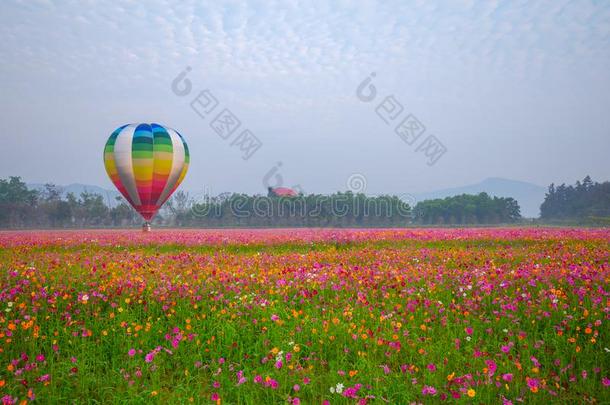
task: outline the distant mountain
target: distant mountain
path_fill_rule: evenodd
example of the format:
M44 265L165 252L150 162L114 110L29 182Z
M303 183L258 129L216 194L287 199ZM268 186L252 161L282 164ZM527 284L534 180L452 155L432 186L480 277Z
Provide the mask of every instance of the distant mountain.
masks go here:
M102 195L106 204L111 207L115 206L117 203L114 197L120 196L119 191L105 189L99 186L82 184L77 183L73 183L66 186L57 185L62 191L62 197L65 197L69 192L73 193L77 197L79 197L81 193L85 192L97 194ZM27 188L39 190L41 191L44 190L44 184L27 184Z
M521 215L524 217L533 218L539 216L539 209L545 197L546 188L541 186L526 182L500 178L488 178L479 183L460 187L439 190L426 193L416 194L415 196L418 201L430 199L443 198L463 194L477 194L481 192L487 192L490 196L505 197L511 197L517 200L521 208Z

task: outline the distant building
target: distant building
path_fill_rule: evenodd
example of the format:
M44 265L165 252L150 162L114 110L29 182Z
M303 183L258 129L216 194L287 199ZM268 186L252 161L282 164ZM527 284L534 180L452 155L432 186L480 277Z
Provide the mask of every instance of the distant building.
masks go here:
M294 190L289 188L283 187L275 187L277 188L268 187L268 197L294 197L298 196L298 193Z

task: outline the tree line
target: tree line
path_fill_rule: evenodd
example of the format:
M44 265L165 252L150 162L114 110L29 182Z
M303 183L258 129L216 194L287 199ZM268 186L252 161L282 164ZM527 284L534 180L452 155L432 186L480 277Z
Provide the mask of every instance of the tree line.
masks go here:
M475 195L463 195L409 204L398 197L390 195L368 196L360 193L340 192L329 195L310 194L293 197L283 197L226 193L212 197L194 198L187 193L179 191L165 204L152 222L158 226L199 227L395 227L415 225L494 224L515 222L520 219L518 202L511 198L490 197L486 192ZM141 225L142 220L124 198L118 196L114 206L108 206L100 194L84 192L77 196L71 193L64 196L60 188L52 184L47 184L40 190L29 189L19 177L11 177L7 179L0 179L0 227L7 228L39 227L60 228L99 227L128 227Z
M519 203L514 198L496 197L491 197L485 192L475 195L464 194L440 199L427 200L418 203L414 209L414 215L416 222L427 225L438 224L438 225L449 224L495 224L515 222L521 218Z
M602 182L604 183L593 182L590 176L586 176L582 181L578 181L573 185L568 185L562 184L558 186L551 184L545 196L545 199L540 208L541 212L541 218L544 220L594 220L601 222L610 218L610 182Z

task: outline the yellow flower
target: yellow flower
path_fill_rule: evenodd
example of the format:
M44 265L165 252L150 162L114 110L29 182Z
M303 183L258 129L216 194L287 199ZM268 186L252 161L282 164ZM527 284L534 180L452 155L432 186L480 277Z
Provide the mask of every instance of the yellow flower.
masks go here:
M476 391L474 389L470 388L467 392L467 395L472 398L473 397L476 395Z
M447 380L450 381L452 381L454 377L455 373L454 371L453 373L452 373L447 376Z
M151 394L151 396L155 396L159 394L158 393L157 391L152 391Z

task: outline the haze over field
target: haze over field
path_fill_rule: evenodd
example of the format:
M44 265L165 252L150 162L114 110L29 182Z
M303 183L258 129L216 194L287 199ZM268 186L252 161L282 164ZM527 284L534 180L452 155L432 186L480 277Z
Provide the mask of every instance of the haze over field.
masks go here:
M610 172L610 114L610 2L552 0L535 2L358 1L318 2L152 2L140 3L45 1L4 1L0 6L0 81L3 130L0 136L0 179L17 174L29 183L90 184L112 189L100 159L105 141L117 126L131 122L159 122L178 129L186 138L192 151L192 165L183 185L186 190L264 192L263 178L280 161L284 186L298 185L308 192L328 193L346 189L346 179L355 172L365 176L367 193L419 193L477 183L488 177L503 177L545 186L552 182L572 183L588 174L603 181ZM246 161L240 151L209 128L212 117L200 118L189 104L202 89L207 89L262 142L262 147ZM411 112L448 150L432 167L425 156L400 138L375 112L375 107L390 94L404 107L401 117ZM357 99L356 88L373 71L378 97L372 104ZM192 90L189 96L179 97L171 89L172 80L189 65Z

